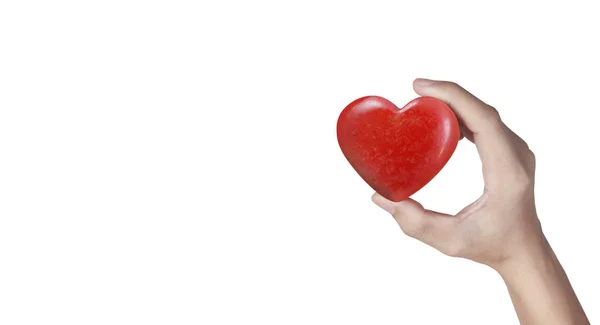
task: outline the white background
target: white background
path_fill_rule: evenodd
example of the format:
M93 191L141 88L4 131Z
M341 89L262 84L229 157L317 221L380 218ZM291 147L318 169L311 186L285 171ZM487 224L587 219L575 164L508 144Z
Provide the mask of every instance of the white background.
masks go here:
M339 112L351 101L363 95L381 95L401 106L415 97L410 85L415 76L455 80L497 108L507 124L528 142L538 157L537 202L542 224L592 322L600 320L598 184L600 180L598 150L599 22L593 1L555 5L545 2L421 1L297 1L0 1L0 324L514 324L518 323L501 278L486 266L448 257L404 235L390 216L370 202L372 191L348 165L337 144L335 126ZM483 188L476 149L464 140L442 173L414 197L429 208L453 213L477 198Z

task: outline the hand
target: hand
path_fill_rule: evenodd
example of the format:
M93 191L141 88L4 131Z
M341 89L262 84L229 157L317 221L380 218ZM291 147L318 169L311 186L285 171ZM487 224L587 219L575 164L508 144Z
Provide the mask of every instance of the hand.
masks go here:
M375 203L392 214L405 233L430 245L447 255L466 258L492 267L501 275L507 287L521 324L534 324L557 325L574 324L589 325L588 320L559 261L544 236L536 212L534 197L535 158L528 145L502 122L497 111L454 83L449 82L418 79L414 83L414 89L419 95L436 97L448 103L457 115L464 136L475 144L479 153L482 163L485 186L481 197L454 216L427 210L419 203L411 199L400 202L389 201L376 193L372 198Z
M414 83L414 89L419 95L435 97L444 101L454 110L461 125L463 135L475 144L481 158L485 185L482 196L455 216L448 215L424 209L422 205L411 199L396 203L388 200L376 193L372 198L375 203L392 214L404 232L408 235L424 242L450 256L462 257L494 267L498 267L507 261L520 258L522 254L526 254L529 248L539 248L544 241L534 203L534 184L535 158L528 145L502 122L496 110L475 97L458 85L450 82L417 79Z

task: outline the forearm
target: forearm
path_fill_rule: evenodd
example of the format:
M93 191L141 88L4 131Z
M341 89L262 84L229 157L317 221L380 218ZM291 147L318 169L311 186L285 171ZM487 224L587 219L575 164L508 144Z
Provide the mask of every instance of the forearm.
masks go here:
M529 248L525 254L518 260L513 261L497 269L507 286L511 298L521 324L526 325L589 325L589 322L575 294L566 274L552 249L545 239L542 239L540 244Z

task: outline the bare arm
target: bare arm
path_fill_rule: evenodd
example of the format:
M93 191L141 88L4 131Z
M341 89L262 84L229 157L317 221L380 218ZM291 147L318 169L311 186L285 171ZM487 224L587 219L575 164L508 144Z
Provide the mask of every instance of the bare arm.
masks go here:
M428 210L411 198L401 202L391 202L376 193L372 198L375 203L393 215L402 230L408 235L420 240L447 255L465 258L490 266L502 276L506 284L521 324L526 325L588 325L589 323L564 271L544 235L536 212L534 194L535 157L525 142L503 123L497 111L454 83L448 82L417 79L414 84L415 91L420 95L436 97L448 103L458 117L464 136L476 145L481 159L485 186L481 197L454 216Z
M497 270L505 282L521 324L590 324L579 302L566 274L548 242L544 241L538 246L529 248L528 252L521 261L514 261L498 266Z

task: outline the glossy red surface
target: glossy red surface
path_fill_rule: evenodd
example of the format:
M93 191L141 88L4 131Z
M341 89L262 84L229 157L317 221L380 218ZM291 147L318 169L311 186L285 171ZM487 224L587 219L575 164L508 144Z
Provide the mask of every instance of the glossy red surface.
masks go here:
M339 144L343 153L352 166L358 173L374 190L387 199L398 202L404 200L422 188L438 174L453 154L459 141L460 133L458 122L452 110L442 101L429 97L422 97L415 99L400 109L387 99L376 96L368 96L353 101L340 114L337 125L337 135Z

